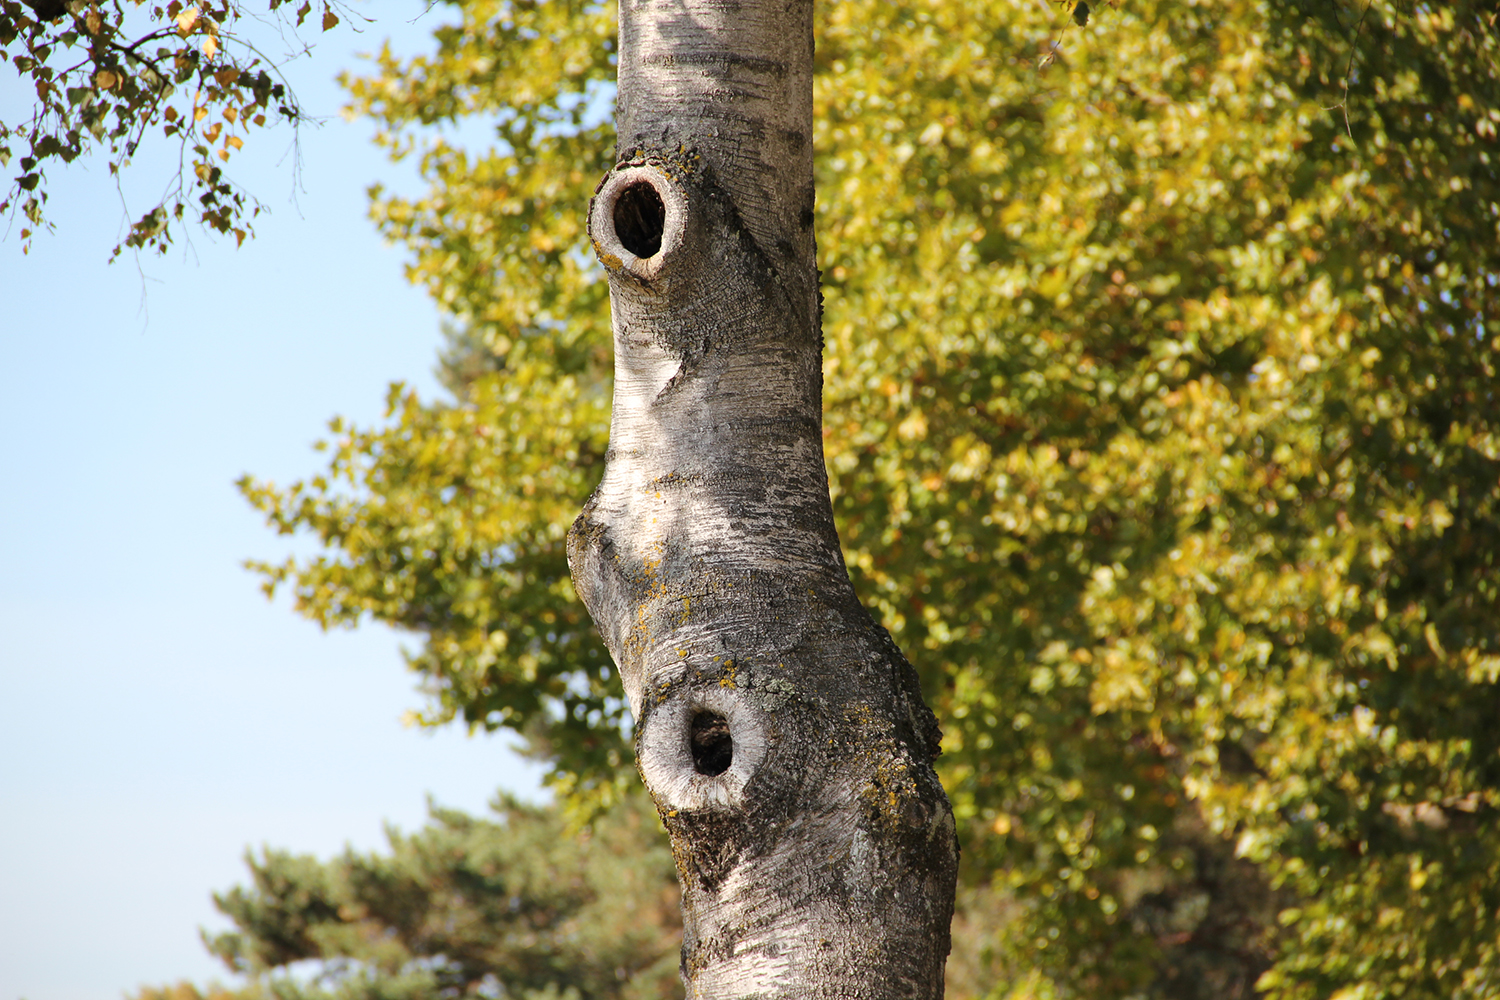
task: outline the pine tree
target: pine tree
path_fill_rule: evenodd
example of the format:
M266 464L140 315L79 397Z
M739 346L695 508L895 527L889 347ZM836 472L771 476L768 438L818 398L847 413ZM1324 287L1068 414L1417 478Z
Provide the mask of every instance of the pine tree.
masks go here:
M234 930L205 938L210 951L249 981L239 990L183 985L141 991L134 1000L384 1000L485 996L538 1000L643 1000L681 996L676 959L681 929L674 867L649 804L637 795L580 832L556 808L527 805L503 795L493 804L493 818L476 818L454 810L434 808L428 826L411 835L390 829L388 851L364 854L351 851L327 861L270 848L247 857L252 883L215 895L216 907L235 924Z

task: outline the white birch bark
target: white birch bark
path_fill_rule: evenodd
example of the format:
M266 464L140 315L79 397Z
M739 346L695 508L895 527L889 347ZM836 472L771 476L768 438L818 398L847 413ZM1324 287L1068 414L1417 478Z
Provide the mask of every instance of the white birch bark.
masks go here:
M684 891L683 975L691 998L936 998L941 996L958 855L951 810L932 768L940 734L907 661L853 595L834 528L821 445L821 335L814 249L811 129L812 0L621 0L617 160L591 203L589 232L610 281L617 368L610 446L604 479L569 535L574 581L615 658L636 720L638 764L671 836Z

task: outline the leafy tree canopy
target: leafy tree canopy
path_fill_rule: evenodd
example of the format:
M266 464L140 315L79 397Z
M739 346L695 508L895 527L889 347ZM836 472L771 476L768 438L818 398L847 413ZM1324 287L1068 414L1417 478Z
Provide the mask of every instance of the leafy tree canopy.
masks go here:
M820 254L825 296L826 459L854 582L918 668L946 732L942 770L962 825L969 878L1009 889L1021 910L995 939L1019 974L995 987L997 996L1181 997L1370 998L1481 998L1500 992L1500 577L1500 424L1495 397L1500 269L1500 41L1492 5L1263 0L1070 8L1010 0L967 3L849 1L822 10L816 88ZM429 193L410 200L375 192L376 223L411 252L410 273L451 316L453 401L393 391L388 422L368 430L334 424L327 472L286 488L246 479L243 490L280 531L313 531L326 553L261 569L325 626L379 618L423 637L411 661L433 693L428 718L519 730L551 761L560 791L607 800L630 779L618 689L566 575L562 536L601 466L609 390L607 301L583 238L584 207L613 145L598 109L613 76L612 7L592 3L473 0L430 55L404 62L385 54L350 90L395 155L419 155ZM435 126L462 120L493 124L495 142L470 148Z

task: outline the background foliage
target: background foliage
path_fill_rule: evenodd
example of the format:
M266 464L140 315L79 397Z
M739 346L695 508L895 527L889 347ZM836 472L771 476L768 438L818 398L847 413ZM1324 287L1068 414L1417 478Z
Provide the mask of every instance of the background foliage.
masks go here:
M1011 900L985 930L1007 972L982 988L997 997L1219 997L1480 998L1500 993L1500 645L1495 558L1500 454L1494 393L1500 206L1496 167L1500 56L1493 8L1482 4L1229 2L1103 6L1081 27L1065 7L993 0L963 4L844 2L821 11L816 90L820 255L825 294L827 455L836 510L855 584L917 666L946 732L942 771L962 824L967 878ZM630 776L620 703L605 656L567 581L561 538L601 465L609 388L607 305L582 236L587 196L612 159L603 106L613 74L613 9L600 4L462 3L462 25L438 31L433 55L402 63L385 54L350 90L395 156L418 155L431 190L415 201L375 193L375 221L412 252L411 273L453 317L449 401L393 392L388 423L368 431L335 424L327 473L286 488L245 480L244 491L280 531L315 531L326 555L262 570L325 625L379 618L423 636L412 662L433 694L427 717L522 731L574 803L617 799ZM446 123L493 124L495 141L464 147Z

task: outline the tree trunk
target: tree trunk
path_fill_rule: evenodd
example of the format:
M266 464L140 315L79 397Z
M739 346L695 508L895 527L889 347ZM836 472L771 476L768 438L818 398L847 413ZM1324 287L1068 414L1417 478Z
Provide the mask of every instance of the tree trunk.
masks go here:
M610 447L604 479L569 534L572 576L618 666L635 719L639 767L669 832L684 891L683 975L691 998L940 998L958 858L952 813L932 767L940 734L907 661L853 595L834 527L822 451L820 307L815 260L811 135L812 13L810 0L621 0L617 165L601 182L590 209L589 232L611 283L616 371Z

